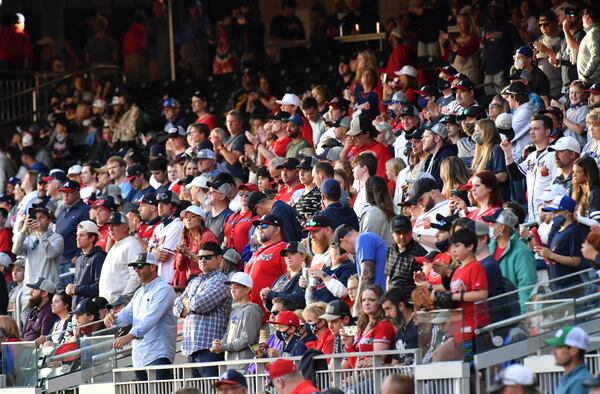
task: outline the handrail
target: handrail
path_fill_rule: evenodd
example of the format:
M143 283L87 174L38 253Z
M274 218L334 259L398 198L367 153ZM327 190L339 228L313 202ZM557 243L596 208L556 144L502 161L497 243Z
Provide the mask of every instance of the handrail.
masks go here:
M61 361L66 358L74 356L79 356L82 350L91 350L105 346L107 342L98 342L85 347L86 348L78 348L68 352L63 353L58 355L54 355L48 358L47 362ZM105 336L91 337L90 338L98 339L100 340L104 339L114 341L114 336L106 335Z
M31 93L43 88L48 87L67 80L77 76L98 71L105 70L122 71L121 67L112 65L99 65L97 66L91 67L84 70L76 71L64 74L62 77L34 86L36 87L29 88L14 94L0 98L0 104L5 101Z

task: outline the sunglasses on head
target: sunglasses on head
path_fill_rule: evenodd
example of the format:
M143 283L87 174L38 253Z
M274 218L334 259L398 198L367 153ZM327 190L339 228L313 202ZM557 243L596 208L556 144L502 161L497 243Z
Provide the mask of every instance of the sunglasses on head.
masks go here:
M169 195L166 193L161 193L156 196L156 200L160 202L164 202L167 201L167 203L170 199L169 200Z
M213 254L209 254L211 255L200 255L198 256L198 260L204 260L208 261L214 258L216 256Z

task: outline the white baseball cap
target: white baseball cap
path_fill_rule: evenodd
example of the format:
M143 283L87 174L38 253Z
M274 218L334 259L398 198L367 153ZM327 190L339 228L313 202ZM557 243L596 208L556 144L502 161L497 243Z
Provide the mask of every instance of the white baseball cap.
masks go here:
M207 189L209 188L208 183L211 179L211 177L208 173L204 173L196 177L189 183L185 186L186 188L197 187Z
M85 232L90 233L99 234L99 230L97 225L93 222L88 220L84 221L83 221L78 224L77 228L82 230Z
M106 105L106 101L102 99L95 99L93 102L92 107L97 108L102 108L104 109Z
M495 393L501 392L506 386L532 386L536 383L535 378L530 369L520 364L512 364L507 367L500 373L496 379L498 383L492 387L488 392Z
M180 213L181 218L182 217L188 212L200 217L203 219L206 219L206 214L204 210L197 206L191 205L188 207Z
M413 77L414 79L417 75L417 69L414 67L410 65L404 65L400 70L395 72L395 75L399 76L403 75L407 75Z
M300 106L301 102L298 96L292 93L286 93L281 100L276 100L277 105L278 104L284 104L291 105Z
M545 188L540 198L541 198L542 201L552 201L555 197L567 195L567 191L566 190L562 185L558 184L553 184L546 188Z
M5 267L9 267L11 263L12 265L12 260L10 256L8 254L1 252L0 253L0 265L4 266Z
M497 117L495 121L495 124L498 129L504 130L508 130L512 128L512 115L508 113L502 113L497 116Z
M249 275L244 272L237 272L231 276L230 280L229 280L225 282L226 285L235 284L239 284L244 286L248 288L252 288L253 284L253 280L252 279Z
M69 168L67 173L68 175L77 174L81 174L82 170L82 166L77 164L78 165L74 165Z
M568 136L564 136L559 139L552 145L548 147L548 151L560 151L569 150L575 152L579 154L581 153L581 147L578 141L574 137Z

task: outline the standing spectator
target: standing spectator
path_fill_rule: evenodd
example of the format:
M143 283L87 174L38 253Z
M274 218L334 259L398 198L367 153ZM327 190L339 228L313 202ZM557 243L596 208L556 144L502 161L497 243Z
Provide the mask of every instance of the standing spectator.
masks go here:
M516 157L518 162L523 156L523 151L526 146L531 143L531 138L529 134L531 118L536 111L533 105L529 100L527 86L520 82L514 82L503 90L502 95L507 101L511 110L515 110L512 119L512 129L514 132L514 136L511 141L512 147L513 157Z
M352 160L352 174L354 178L354 187L358 192L354 201L353 208L358 218L362 216L364 210L367 205L365 184L370 177L375 176L378 165L377 157L371 152L363 152Z
M115 65L118 59L118 44L114 39L106 34L108 29L108 20L102 15L99 14L95 16L93 24L93 30L94 36L88 39L85 45L85 59L87 64L91 67L99 65Z
M227 141L220 138L210 137L213 144L214 152L220 156L226 170L230 173L233 178L237 178L244 182L248 180L248 174L246 169L242 167L239 161L240 156L244 153L244 146L249 143L243 132L243 123L244 119L243 115L240 111L234 110L228 113L226 117L226 124L230 137Z
M271 20L269 32L270 32L270 39L276 43L282 43L305 39L305 31L303 23L295 13L297 4L295 0L281 0L281 12ZM284 48L280 54L280 58L286 62L298 55L298 48Z
M391 227L390 222L395 215L394 208L388 190L386 181L381 177L377 176L373 176L368 178L365 184L365 192L367 204L363 210L359 220L360 225L359 232L372 232L384 239L387 244L392 243Z
M574 162L578 159L581 152L581 147L575 138L571 137L561 137L548 149L555 152L555 164L559 173L554 179L553 184L561 185L566 191L568 195L571 195L573 189L572 180Z
M109 300L113 300L120 295L129 295L133 294L139 285L135 272L127 265L136 259L139 254L145 251L135 237L129 234L129 221L122 213L115 212L107 222L109 226L109 235L114 243L112 247L107 254L103 265L99 280L99 296Z
M212 353L210 349L215 338L223 338L227 331L227 323L231 309L231 295L229 289L225 283L228 279L226 275L219 270L222 258L222 252L220 246L212 241L201 246L198 255L199 266L202 274L190 281L183 293L175 300L173 312L176 317L185 317L182 347L182 354L187 357L190 363L218 361L223 361L223 354ZM218 368L214 366L195 368L191 371L194 377L211 377L217 375Z
M332 178L326 178L321 184L321 194L324 208L321 213L322 215L327 217L331 221L333 229L342 224L347 224L357 230L359 229L359 222L355 211L349 205L344 205L339 201L342 197L342 190L339 182Z
M400 28L396 27L390 31L388 41L392 49L392 51L388 60L386 68L386 73L393 76L396 71L400 70L403 66L411 64L413 62L412 58L414 55L414 49L412 48L405 42L404 35Z
M587 104L587 99L586 86L582 81L576 80L570 84L568 93L569 95L570 106L565 110L564 115L563 122L566 128L563 134L564 136L573 137L577 140L580 146L585 146L588 139L588 133L586 127L586 118L589 111Z
M560 378L556 389L558 393L567 393L571 394L586 393L587 390L582 383L592 378L585 361L585 354L588 350L590 346L590 342L589 335L582 328L575 326L565 326L557 331L554 338L546 339L545 344L552 347L552 352L554 356L556 365L564 367L564 373Z
M189 4L188 11L189 20L181 27L175 38L175 43L180 46L179 53L183 69L185 69L196 78L204 77L208 75L209 71L209 57L208 43L211 37L211 31L212 27L210 19L203 13L203 7L201 2L195 3Z
M6 71L27 69L33 67L35 62L33 49L29 35L25 31L25 18L23 14L19 13L6 15L3 26L0 30L0 70Z
M428 252L420 244L413 239L413 233L411 219L403 215L399 215L391 220L391 231L395 243L388 245L385 269L385 273L387 281L386 288L396 287L400 288L409 293L415 288L413 273L420 271L421 267L416 262L415 257L420 256L425 256Z
M299 197L303 191L304 185L300 182L299 175L300 161L293 157L292 158L288 158L281 164L275 167L281 171L281 178L284 184L277 193L274 199L276 201L281 201L293 206L294 206Z
M142 223L137 232L136 237L141 244L143 249L147 249L149 243L153 236L155 230L161 223L161 218L158 213L158 202L154 193L146 193L139 201L139 212Z
M424 171L432 176L437 182L441 182L440 173L440 167L441 163L446 157L455 156L459 153L456 145L447 143L448 131L446 127L443 124L439 123L427 128L426 128L423 134L422 142L423 150L430 154L423 167Z
M23 326L22 317L22 312L27 304L27 297L24 291L24 269L25 261L22 257L18 257L13 263L12 274L12 279L14 286L9 293L9 302L8 311L12 310L12 316L15 320L20 330Z
M550 85L550 96L554 97L560 95L562 88L562 81L561 70L550 63L551 58L555 57L560 50L564 37L558 27L557 17L553 10L548 10L541 13L538 21L542 34L537 40L533 42L533 46L536 52L536 59L539 67L548 78Z
M209 131L217 127L217 122L215 116L209 112L209 97L206 92L201 91L197 91L192 94L191 105L192 111L197 117L194 123L204 124L208 127Z
M469 79L475 83L480 83L482 79L479 64L478 53L480 41L473 18L470 13L461 13L456 16L457 25L459 32L458 36L454 37L450 36L446 31L439 34L439 40L442 58L449 59L454 55L453 65L457 71L466 75Z
M277 216L282 224L282 240L286 242L295 241L301 241L302 237L302 229L298 221L298 215L296 210L284 202L280 201L276 201L267 197L263 192L252 192L248 198L248 206L252 212L260 216L269 214Z
M248 242L249 238L249 231L252 226L253 214L248 205L249 197L253 191L259 191L255 184L243 184L238 187L240 198L240 210L231 214L227 219L224 225L224 237L227 249L235 249L238 254L242 254L245 246Z
M507 183L508 177L503 151L499 146L501 138L494 122L489 119L481 119L476 122L474 132L471 137L476 143L474 159L471 164L471 168L474 172L478 172L488 170L492 172L496 178L497 182L502 185L500 190L508 192L509 188ZM509 199L508 193L503 193L505 200Z
M171 287L158 276L158 268L160 263L152 253L140 253L135 260L127 264L134 269L141 286L135 293L130 303L117 313L116 317L113 313L108 313L104 319L104 324L109 328L113 326L122 327L132 324L128 334L119 337L115 340L114 349L120 350L129 343L133 342L132 361L133 366L139 368L147 366L172 364L175 356L176 334L176 320L172 313L173 306L175 299L175 293ZM156 379L171 379L171 370L157 370ZM145 371L136 372L137 380L148 380Z
M350 129L345 133L348 137L345 142L340 157L348 160L352 160L367 151L374 153L377 159L376 173L371 175L377 175L386 178L385 164L392 156L388 148L387 148L375 139L378 133L370 120L364 116L357 116L351 120Z
M299 182L303 185L304 189L301 196L298 199L295 205L300 220L304 221L310 218L316 213L320 211L322 207L321 193L318 186L314 181L312 171L318 160L313 157L306 157L298 164L299 174Z
M168 22L166 17L165 6L164 2L160 0L155 0L153 3L154 18L150 19L148 25L148 32L149 76L152 81L163 79L167 77L170 69L169 60L169 37Z
M211 352L216 353L221 353L226 352L224 360L228 361L241 360L254 358L255 354L252 350L252 346L257 345L259 338L259 331L261 326L262 312L259 306L251 302L249 297L254 283L248 274L241 272L237 272L224 284L229 285L233 301L238 304L231 312L227 332L223 339L219 338L214 339L212 343ZM236 367L244 372L246 367L242 364Z
M89 219L89 213L90 207L84 203L79 194L80 188L79 182L71 181L66 181L59 190L62 194L62 199L64 203L64 208L56 219L56 233L60 234L64 240L63 260L61 264L61 273L67 272L72 264L72 260L77 251L76 240L77 225L82 221Z
M174 267L173 263L176 249L180 244L182 232L183 223L180 218L176 216L180 203L179 197L171 190L164 193L157 195L158 213L161 218L161 222L154 231L152 238L148 244L149 249L157 258L160 263L158 272L160 277L167 283L171 283L174 273Z
M234 192L234 182L228 174L224 173L218 177L220 178L206 184L209 188L206 203L211 208L207 215L206 220L207 227L209 228L216 237L219 243L223 242L225 235L224 231L225 229L224 225L233 212L229 207L230 202Z
M135 82L147 80L148 76L148 56L147 58L148 44L147 17L143 10L135 10L132 16L133 22L123 36L122 47L125 74L128 81Z
M37 339L42 335L46 336L50 334L53 325L57 317L51 313L51 301L53 296L56 292L56 287L53 282L40 276L35 282L27 283L27 287L32 289L28 305L31 311L22 331L22 339L25 341L33 341Z
M598 43L600 42L600 26L597 24L600 23L600 12L597 5L587 7L583 10L582 17L583 27L586 33L579 46L577 53L577 70L579 78L588 85L596 82L600 80L600 60Z
M562 93L568 93L570 83L578 78L577 71L577 54L581 41L586 34L583 28L581 17L578 13L576 9L570 8L565 8L565 17L562 23L562 29L564 36L560 49L555 58L550 58L551 64L560 66L562 78Z
M445 199L441 193L439 185L432 178L422 177L413 184L412 192L406 202L412 205L418 205L422 210L415 222L413 228L413 232L416 236L416 241L429 252L437 250L436 243L436 238L437 230L431 227L430 224L437 222L437 214L445 216L449 213L449 201Z
M63 236L52 231L50 227L53 217L53 206L49 201L44 204L36 205L30 209L30 213L35 213L35 218L30 215L27 216L19 231L16 236L12 251L13 255L25 255L25 266L24 283L33 283L37 278L42 277L47 279L53 284L59 283L59 269L62 259L64 244ZM25 292L29 295L29 290Z
M99 282L103 264L106 255L99 246L96 246L99 234L99 230L95 223L88 221L83 221L78 224L76 238L77 246L81 251L75 262L75 283L71 283L67 285L65 290L67 294L73 297L73 308L77 305L82 298L94 298L99 296Z

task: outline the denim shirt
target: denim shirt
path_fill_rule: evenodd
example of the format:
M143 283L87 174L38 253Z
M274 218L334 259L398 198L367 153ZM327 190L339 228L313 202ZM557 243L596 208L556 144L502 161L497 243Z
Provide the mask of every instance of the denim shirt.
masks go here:
M135 293L131 301L117 316L117 327L123 327L132 324L130 332L135 338L132 343L133 349L132 355L134 368L145 366L160 358L168 358L172 362L175 355L177 329L176 324L176 319L172 313L173 306L175 299L175 291L159 277L149 283L140 287Z
M593 378L592 374L589 371L585 363L582 363L570 372L564 374L560 377L558 386L556 389L556 394L587 394L589 390L583 387L583 382Z

